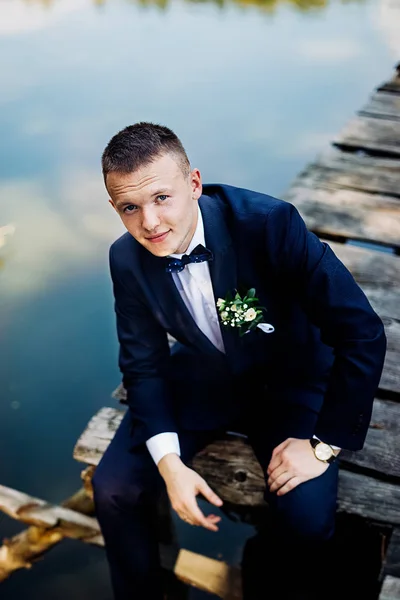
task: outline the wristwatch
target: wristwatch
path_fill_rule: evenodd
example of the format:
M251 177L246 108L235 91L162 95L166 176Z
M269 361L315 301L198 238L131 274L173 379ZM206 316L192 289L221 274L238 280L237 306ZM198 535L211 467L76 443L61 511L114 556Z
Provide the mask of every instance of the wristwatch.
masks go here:
M316 438L311 438L310 443L313 449L316 458L321 461L328 463L332 463L337 457L333 448L329 444L322 442Z

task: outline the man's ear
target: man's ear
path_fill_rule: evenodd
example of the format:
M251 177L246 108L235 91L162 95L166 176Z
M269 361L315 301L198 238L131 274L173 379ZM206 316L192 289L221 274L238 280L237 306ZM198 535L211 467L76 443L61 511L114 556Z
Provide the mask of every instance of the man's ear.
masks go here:
M198 200L202 194L202 184L201 175L199 169L195 168L196 169L193 169L191 173L191 177L192 195L193 199Z

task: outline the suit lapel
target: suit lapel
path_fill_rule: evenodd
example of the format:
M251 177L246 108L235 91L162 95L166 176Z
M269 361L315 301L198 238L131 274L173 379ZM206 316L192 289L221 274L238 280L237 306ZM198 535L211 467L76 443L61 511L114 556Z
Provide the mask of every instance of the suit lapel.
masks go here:
M208 353L217 353L219 356L221 353L203 333L199 328L188 310L176 286L171 273L167 273L165 269L165 262L162 258L156 257L149 252L143 249L141 259L146 286L146 290L157 310L164 314L168 323L171 323L173 329L183 332L185 337L195 346Z
M236 258L233 245L232 238L228 229L227 216L224 212L225 206L218 199L203 195L200 199L199 202L204 224L205 239L206 247L212 251L215 259L209 263L215 302L220 298L225 298L228 292L232 293L236 290L237 284L237 269ZM220 325L226 352L229 356L238 346L238 334L234 327Z
M195 322L182 299L171 274L165 271L165 261L160 258L141 248L141 259L145 281L148 293L158 308L177 331L183 331L186 338L192 343L207 353L214 352L221 356L221 353L203 333ZM233 292L236 288L236 260L232 241L227 225L222 203L216 199L203 195L199 201L204 224L205 240L206 247L212 251L214 258L209 264L215 303L219 297L224 298L229 291ZM237 346L237 331L227 326L221 326L223 340L227 354L231 354Z

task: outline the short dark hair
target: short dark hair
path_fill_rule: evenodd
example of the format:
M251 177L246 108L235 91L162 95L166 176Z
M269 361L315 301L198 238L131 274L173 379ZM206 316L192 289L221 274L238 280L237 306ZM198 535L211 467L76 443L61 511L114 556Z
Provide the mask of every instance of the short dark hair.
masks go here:
M150 164L156 158L168 153L175 155L177 161L185 176L190 173L190 164L185 150L181 142L174 132L167 127L149 122L138 122L123 129L113 136L107 145L102 155L102 166L103 176L106 184L107 174L111 172L130 173L143 166Z

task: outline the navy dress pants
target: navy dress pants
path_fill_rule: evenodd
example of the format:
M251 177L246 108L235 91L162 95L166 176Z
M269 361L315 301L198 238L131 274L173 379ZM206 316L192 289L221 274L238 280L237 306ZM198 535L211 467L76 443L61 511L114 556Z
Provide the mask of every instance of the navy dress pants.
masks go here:
M115 600L163 600L161 571L159 561L156 511L159 495L166 487L144 443L134 450L130 449L130 415L128 410L96 470L93 480L96 514L103 534ZM332 564L328 558L328 549L335 527L338 474L337 462L329 466L325 473L300 485L285 495L279 497L266 491L266 499L270 507L268 527L255 536L259 549L258 556L262 566L260 579L254 567L254 561L245 550L243 558L243 600L270 598L312 598L326 595L328 571L324 571L325 566ZM233 424L231 430L246 434L262 467L266 471L274 447L289 437L308 438L312 436L318 415L313 409L291 401L273 404L265 418L249 419L244 415L239 428ZM221 431L183 431L179 433L182 460L187 463L202 448L220 435Z

